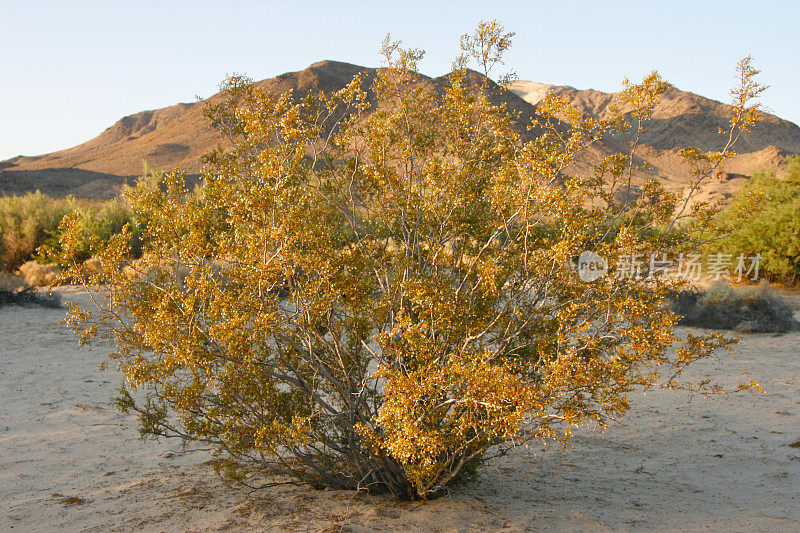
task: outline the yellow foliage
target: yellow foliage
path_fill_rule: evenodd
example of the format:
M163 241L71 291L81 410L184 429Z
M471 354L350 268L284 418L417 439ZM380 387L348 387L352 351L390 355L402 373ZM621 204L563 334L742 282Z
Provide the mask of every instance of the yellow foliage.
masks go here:
M141 186L128 191L129 200L146 223L143 257L131 264L126 235L113 238L90 270L70 259L78 229L71 217L64 219L62 245L68 276L87 282L108 281L99 314L76 310L73 323L91 337L100 323L112 326L118 348L113 355L132 388L143 387L149 398L143 406L124 396L119 404L141 413L144 430L210 442L232 471L269 466L308 482L349 489L388 490L401 497L430 498L480 462L490 448L547 439L568 440L572 426L592 422L603 425L628 411L628 395L634 388L687 386L678 379L685 365L728 345L721 337L692 338L670 357L675 317L663 301L681 282L660 276L641 280L612 274L589 284L578 279L572 260L587 249L612 260L622 254L685 253L697 244L676 222L683 200L652 181L637 202L622 201L617 193L629 183L635 140L667 86L655 72L638 84L627 83L612 117L601 122L581 115L564 100L550 95L540 104L536 138L524 142L504 106L493 103L500 88L487 79L476 89L465 63L473 56L487 74L511 42L498 23L485 23L462 41L464 53L444 88L422 82L416 69L422 53L386 39L383 49L387 63L370 86L362 75L334 94L273 95L243 77L231 76L222 89L228 99L207 107L206 114L232 144L208 154L201 188L189 192L179 171L165 176L163 187ZM570 176L566 169L607 133L631 134L631 150L595 160L594 173ZM690 197L726 156L686 150L698 173ZM732 129L750 126L749 99L740 99Z

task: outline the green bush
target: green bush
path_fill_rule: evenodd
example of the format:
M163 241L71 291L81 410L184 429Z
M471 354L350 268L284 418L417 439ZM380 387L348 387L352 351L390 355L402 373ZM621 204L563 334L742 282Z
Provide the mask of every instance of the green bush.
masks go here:
M82 208L77 210L80 225L83 229L81 251L76 255L76 259L84 261L90 258L100 249L106 245L113 236L121 233L123 228L128 225L130 230L132 255L138 258L141 254L142 244L141 240L143 224L139 219L134 211L124 199L114 199L103 203L98 206ZM40 257L45 261L49 262L53 253L59 250L60 231L45 243L47 246Z
M769 279L793 282L800 280L800 156L790 156L787 160L787 176L783 179L777 178L774 172L760 172L747 182L728 208L719 215L720 225L728 231L730 235L707 246L707 251L731 254L736 257L740 254L747 256L761 255L760 273ZM758 209L751 209L752 198L760 195L762 199Z

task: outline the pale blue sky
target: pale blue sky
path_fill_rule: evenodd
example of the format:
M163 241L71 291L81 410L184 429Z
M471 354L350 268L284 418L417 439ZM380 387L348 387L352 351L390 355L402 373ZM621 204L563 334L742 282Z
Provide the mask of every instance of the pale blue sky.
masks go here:
M378 48L386 31L407 44L428 50L421 70L431 76L445 73L457 52L458 35L471 31L480 19L496 18L517 35L507 61L521 79L609 91L617 90L622 77L639 78L654 68L677 87L727 102L736 60L753 53L763 81L772 86L762 99L769 110L789 120L800 123L800 7L796 1L560 1L343 1L199 2L155 1L68 1L0 0L0 160L20 154L36 155L73 146L94 137L124 115L211 95L228 72L241 72L260 79L303 68L325 58L372 66L379 65Z

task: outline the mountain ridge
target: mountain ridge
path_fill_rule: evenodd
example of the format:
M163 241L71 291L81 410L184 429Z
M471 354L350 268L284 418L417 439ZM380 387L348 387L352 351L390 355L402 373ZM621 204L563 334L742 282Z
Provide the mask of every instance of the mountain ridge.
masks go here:
M17 194L39 189L46 193L61 196L68 194L106 198L114 196L122 183L129 182L142 173L144 161L151 168L165 170L180 168L191 174L199 174L201 169L200 156L215 148L221 140L219 133L208 124L202 113L202 101L142 111L123 117L92 139L73 147L37 156L19 156L0 162L0 193ZM675 148L691 144L705 150L720 149L721 141L716 129L727 124L730 106L690 92L671 87L655 111L638 156L651 168L638 172L639 178L658 177L667 182L668 187L677 189L691 177L682 167ZM761 122L735 146L739 153L728 166L728 174L712 186L710 197L726 198L757 170L762 168L780 171L783 158L788 154L800 154L800 127L771 114L764 113ZM498 98L525 121L536 116L536 106L548 90L564 96L582 112L595 118L604 117L616 93L524 81L511 83L508 92ZM379 70L338 61L325 60L314 63L305 69L286 73L256 82L258 86L276 94L292 90L301 97L311 91L334 91L349 83L356 74L365 72L368 83ZM421 82L441 86L447 75L436 78L421 76ZM597 153L598 157L615 147L611 138ZM222 96L218 93L203 101L213 103L221 100ZM470 83L478 83L481 75L471 72Z

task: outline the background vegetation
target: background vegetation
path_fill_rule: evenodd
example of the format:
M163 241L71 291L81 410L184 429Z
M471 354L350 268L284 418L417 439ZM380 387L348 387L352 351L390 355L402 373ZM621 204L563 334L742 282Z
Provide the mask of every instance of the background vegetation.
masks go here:
M124 226L128 225L133 257L141 255L143 220L135 212L123 194L117 198L107 201L78 200L72 197L62 199L49 197L37 191L23 196L0 196L0 271L16 272L26 263L33 261L44 264L53 263L60 249L61 223L66 214L74 213L82 229L82 233L75 258L82 261L88 259L98 250L106 245L113 236L121 233ZM149 174L139 181L158 179L157 175ZM30 264L27 269L32 272L36 267Z
M791 156L787 159L786 176L779 179L774 172L759 171L742 188L729 205L718 217L720 233L731 233L727 237L711 243L706 247L706 251L730 254L735 258L740 254L747 256L761 255L760 275L770 279L794 283L800 281L800 156ZM751 198L761 196L757 209L751 209Z
M64 215L79 208L79 204L74 198L54 199L37 192L22 196L10 196L0 197L0 271L14 271L25 262L32 259L38 247L47 241L58 237L58 227Z

